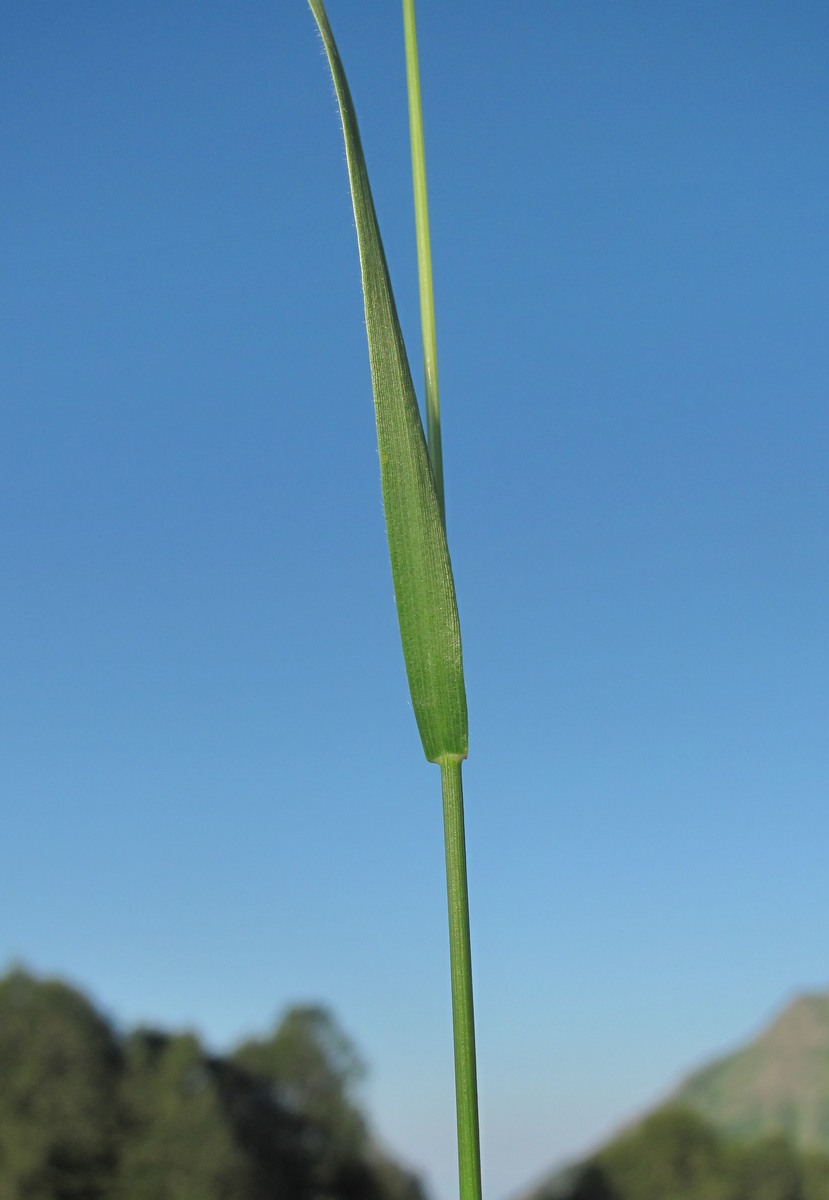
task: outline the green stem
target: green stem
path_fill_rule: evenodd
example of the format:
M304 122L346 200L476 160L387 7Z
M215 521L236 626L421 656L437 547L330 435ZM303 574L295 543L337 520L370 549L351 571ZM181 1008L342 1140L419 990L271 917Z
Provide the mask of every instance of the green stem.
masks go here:
M481 1200L481 1177L473 998L461 761L441 761L449 925L457 1115L460 1200Z
M403 0L403 9L415 215L419 286L424 365L427 444L443 523L446 527L437 362L436 329L427 194L422 110L414 6L414 0Z
M460 1200L481 1200L481 1178L475 1040L461 760L441 760L449 926L460 1194ZM403 0L403 7L419 286L424 365L427 444L442 522L446 526L437 361L436 328L427 195L423 125L415 19L414 0Z

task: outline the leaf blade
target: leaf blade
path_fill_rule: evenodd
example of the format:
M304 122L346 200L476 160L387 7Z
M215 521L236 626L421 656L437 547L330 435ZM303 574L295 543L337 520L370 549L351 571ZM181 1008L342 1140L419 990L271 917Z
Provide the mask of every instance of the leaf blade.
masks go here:
M381 482L399 626L412 702L426 758L436 763L464 759L468 749L468 723L457 600L443 522L378 225L353 102L322 0L308 0L321 34L335 88L344 134L350 187L357 231L381 472Z

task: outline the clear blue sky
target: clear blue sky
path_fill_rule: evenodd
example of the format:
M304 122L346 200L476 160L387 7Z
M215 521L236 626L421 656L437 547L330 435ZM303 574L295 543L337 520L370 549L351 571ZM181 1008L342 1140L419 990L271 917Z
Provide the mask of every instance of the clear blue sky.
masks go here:
M795 990L829 985L829 741L829 336L829 10L822 1L419 3L419 21L438 310L449 525L463 624L472 735L466 780L486 1193L498 1200L662 1095L686 1069L746 1036ZM291 1000L326 1001L373 1065L365 1095L380 1133L449 1200L455 1183L448 973L437 771L422 760L399 652L381 507L355 243L340 132L326 66L304 0L33 3L6 6L0 61L3 163L0 487L0 790L0 958L68 976L120 1021L196 1027L214 1048L267 1026ZM410 353L419 358L401 21L397 2L330 0L330 14L351 79Z

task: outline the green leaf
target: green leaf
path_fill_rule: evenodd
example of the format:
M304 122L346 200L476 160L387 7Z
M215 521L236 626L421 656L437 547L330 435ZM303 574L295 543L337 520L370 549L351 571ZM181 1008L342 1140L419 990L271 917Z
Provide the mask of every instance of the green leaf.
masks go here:
M376 216L353 103L322 0L308 0L319 27L332 74L343 125L348 171L357 230L381 471L382 490L400 632L413 707L427 759L436 763L465 759L468 745L466 704L459 623L454 583L440 508Z

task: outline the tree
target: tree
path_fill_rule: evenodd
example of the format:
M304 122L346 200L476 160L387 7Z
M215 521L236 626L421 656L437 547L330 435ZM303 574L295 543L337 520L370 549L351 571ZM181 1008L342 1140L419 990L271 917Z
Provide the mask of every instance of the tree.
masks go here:
M355 1098L355 1090L365 1075L365 1066L347 1035L340 1029L331 1013L321 1006L302 1006L289 1009L269 1039L246 1041L234 1052L233 1059L240 1065L271 1082L275 1097L282 1106L312 1121L325 1136L326 1156L337 1160L358 1157L366 1150L368 1139L367 1124Z
M802 1179L802 1186L803 1200L829 1200L829 1155L822 1153L808 1153L803 1156Z
M125 1046L125 1069L121 1095L123 1138L116 1181L113 1191L114 1200L249 1200L253 1195L251 1164L226 1121L215 1080L196 1037L188 1035L169 1036L145 1029L130 1036Z
M667 1108L656 1113L631 1132L622 1136L597 1155L594 1161L603 1171L612 1193L618 1193L622 1200L734 1200L732 1170L729 1154L717 1133L705 1122L689 1111L681 1108Z
M0 982L0 1195L22 1200L105 1200L117 1149L117 1090L121 1051L109 1026L83 997L61 982L36 980L18 968Z
M232 1059L209 1056L193 1034L171 1035L143 1028L121 1040L85 998L62 982L37 980L19 969L0 979L0 1200L276 1200L424 1200L419 1181L380 1152L371 1140L354 1092L365 1071L361 1060L328 1011L316 1006L292 1009L267 1040L246 1042Z
M803 1181L802 1162L790 1142L783 1135L772 1135L761 1139L741 1149L738 1194L739 1200L803 1200Z

